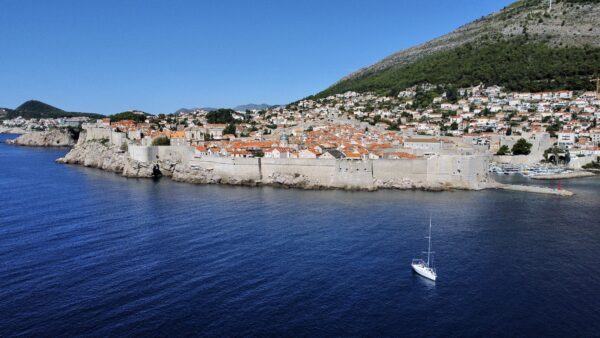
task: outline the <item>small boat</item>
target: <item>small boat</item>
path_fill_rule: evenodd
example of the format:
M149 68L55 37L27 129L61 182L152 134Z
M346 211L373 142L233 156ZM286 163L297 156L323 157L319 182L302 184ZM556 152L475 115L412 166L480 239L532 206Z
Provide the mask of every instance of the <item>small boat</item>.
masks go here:
M433 252L431 252L431 230L432 226L431 221L430 217L429 236L426 237L428 240L427 263L421 259L413 259L411 265L414 271L421 276L431 280L435 281L437 277L436 270L430 264L430 257Z

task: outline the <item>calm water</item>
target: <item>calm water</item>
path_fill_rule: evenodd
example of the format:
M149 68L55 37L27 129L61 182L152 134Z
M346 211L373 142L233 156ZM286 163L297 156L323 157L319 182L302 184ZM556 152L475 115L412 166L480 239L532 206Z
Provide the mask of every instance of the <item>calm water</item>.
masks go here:
M384 191L378 192L304 191L262 188L198 186L162 181L127 179L98 170L53 163L67 150L24 148L0 144L0 336L125 335L129 336L256 335L311 336L339 335L406 336L600 336L600 179L584 179L562 182L562 187L578 193L572 198L498 191L437 193ZM433 241L439 278L435 284L412 274L410 260L424 249L429 213L434 219Z

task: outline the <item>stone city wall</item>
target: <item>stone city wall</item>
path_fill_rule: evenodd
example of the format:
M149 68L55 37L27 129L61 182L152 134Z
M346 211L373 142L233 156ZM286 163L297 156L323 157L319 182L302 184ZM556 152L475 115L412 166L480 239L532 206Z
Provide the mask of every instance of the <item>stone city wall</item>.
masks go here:
M373 188L376 181L387 182L398 182L407 180L418 186L448 186L471 189L481 189L489 181L488 173L489 157L483 156L469 156L441 155L420 159L378 160L358 161L318 159L286 159L232 158L204 156L190 160L190 166L212 170L216 174L222 177L231 177L243 180L251 180L255 181L264 180L281 175L301 175L322 186L366 189Z
M128 150L129 156L134 160L139 162L146 163L159 160L162 161L168 161L184 163L188 163L193 156L194 150L188 146L147 146L132 144L128 144Z
M85 136L80 135L80 142L91 141L95 140L108 139L111 144L117 146L121 146L124 142L128 142L126 133L112 131L112 130L107 128L91 127L84 126L83 128L85 131Z

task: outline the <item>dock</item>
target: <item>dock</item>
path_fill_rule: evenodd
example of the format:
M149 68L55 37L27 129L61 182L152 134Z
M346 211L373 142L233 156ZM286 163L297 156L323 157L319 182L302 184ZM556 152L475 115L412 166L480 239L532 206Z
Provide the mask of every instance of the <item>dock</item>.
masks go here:
M534 193L554 195L563 196L573 196L574 193L570 191L562 189L557 189L545 187L533 186L518 185L504 184L499 184L494 188L500 189L514 191Z

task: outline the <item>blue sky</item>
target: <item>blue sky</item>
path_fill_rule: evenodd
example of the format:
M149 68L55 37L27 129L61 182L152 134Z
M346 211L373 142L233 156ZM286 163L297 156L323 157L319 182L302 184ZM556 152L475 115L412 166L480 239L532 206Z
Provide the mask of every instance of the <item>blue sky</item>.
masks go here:
M13 108L29 99L37 99L70 111L86 111L110 114L131 109L139 109L152 113L170 113L181 107L209 106L225 107L248 103L282 104L316 93L351 72L375 62L392 53L439 36L473 20L510 4L511 0L421 0L417 1L351 0L278 0L161 1L147 0L94 1L66 0L0 0L0 106Z

